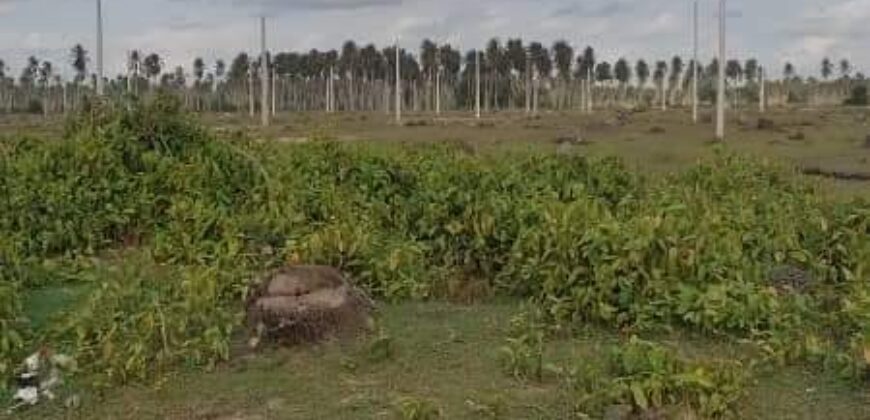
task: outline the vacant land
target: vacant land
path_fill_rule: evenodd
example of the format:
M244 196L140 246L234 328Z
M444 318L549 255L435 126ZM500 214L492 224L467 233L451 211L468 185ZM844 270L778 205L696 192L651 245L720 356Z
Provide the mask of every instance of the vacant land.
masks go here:
M725 417L776 419L862 419L870 417L866 380L870 342L870 294L868 279L870 209L856 197L870 197L870 183L832 176L870 174L870 109L784 110L734 115L726 145L712 143L710 122L692 125L685 110L548 114L535 117L497 113L478 121L465 115L407 115L400 126L384 114L282 114L265 130L239 115L184 115L148 109L109 117L106 125L65 130L61 120L0 116L4 173L0 246L0 311L4 328L24 337L24 343L0 349L0 362L13 363L41 344L75 354L82 370L63 392L81 396L79 408L65 408L60 400L14 415L26 418L195 418L212 419L407 418L562 418ZM239 315L245 281L261 270L290 261L332 264L349 273L380 302L378 326L365 338L252 353L243 349ZM827 175L804 178L792 166ZM790 273L787 279L771 279L783 267ZM627 167L604 158L619 157Z

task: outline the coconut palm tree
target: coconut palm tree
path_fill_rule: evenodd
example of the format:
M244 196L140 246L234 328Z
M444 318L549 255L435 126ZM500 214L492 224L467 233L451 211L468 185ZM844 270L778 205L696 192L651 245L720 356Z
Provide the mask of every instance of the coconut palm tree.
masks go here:
M437 93L433 91L436 89L436 80L438 76L439 66L438 47L435 43L428 39L423 39L420 49L420 60L421 68L425 82L424 99L425 109L430 109L434 108L435 97Z
M139 79L139 73L141 65L141 53L137 50L133 50L128 54L127 71L128 85L127 87L128 91L133 91L134 89L138 89Z
M847 59L842 59L839 64L839 68L841 76L844 79L848 79L850 76L852 68L850 61Z
M743 67L744 77L746 81L754 83L759 76L759 67L757 59L753 58L749 58L745 63Z
M574 50L566 41L561 40L556 42L555 42L552 49L556 68L558 72L559 76L562 80L570 80L572 75L571 70L574 60Z
M81 44L76 44L71 50L70 54L71 60L71 64L75 72L74 82L78 84L84 81L87 75L87 66L89 59L86 51Z
M833 63L829 58L825 57L822 62L821 67L821 74L823 79L827 81L833 73Z
M356 42L349 40L343 44L338 64L340 78L346 81L346 109L353 110L357 109L356 102L356 91L355 80L359 73L360 52Z
M0 58L0 107L5 105L8 107L4 108L8 111L11 111L8 106L11 101L7 101L5 97L6 95L6 64L4 60Z
M742 79L743 71L740 61L733 59L726 62L725 75L729 80L734 93L733 98L734 107L737 108L739 104L739 85Z
M666 61L657 61L655 69L653 76L654 81L658 87L658 88L662 110L666 110L667 106L665 91L665 80L667 73L668 69L668 65Z
M646 61L642 59L637 61L635 68L635 72L638 82L638 83L641 88L645 87L649 79L650 75L650 68Z
M217 104L217 110L223 111L223 84L227 69L225 61L222 59L217 59L215 63L214 70L214 90L216 98Z
M608 82L614 79L612 67L610 63L606 61L602 61L596 65L595 72L595 79L600 82Z
M38 70L39 78L39 82L42 92L42 108L44 116L48 114L50 105L50 85L53 74L53 67L52 63L48 61L44 61Z
M683 74L684 68L684 63L681 57L677 56L674 56L671 61L669 80L669 86L671 102L674 102L674 97L675 93L681 85L679 82Z
M143 63L144 68L146 77L154 83L156 84L158 78L161 74L162 70L162 64L161 59L159 55L155 53L151 53L144 58Z
M795 67L792 63L788 62L784 65L783 71L783 75L785 79L790 80L795 78L796 76L796 71Z

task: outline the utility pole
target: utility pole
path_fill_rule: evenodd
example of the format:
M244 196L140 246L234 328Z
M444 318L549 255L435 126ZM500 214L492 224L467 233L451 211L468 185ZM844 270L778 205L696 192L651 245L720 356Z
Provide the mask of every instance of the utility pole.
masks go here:
M435 99L436 105L436 115L439 116L441 115L441 75L443 71L440 58L440 51L439 49L438 56L436 59L437 64L436 67L436 95Z
M526 62L524 80L525 102L525 110L526 114L531 114L531 90L530 86L531 72L531 65L530 50L526 49Z
M475 49L475 63L476 61L475 69L476 77L475 75L476 85L475 91L476 101L475 109L476 111L476 118L479 119L481 118L481 94L480 71L480 52Z
M539 77L538 72L537 65L533 65L532 76L532 93L533 91L532 99L533 97L532 104L532 115L537 117L538 109L539 82Z
M269 64L269 59L266 46L266 18L262 16L260 20L261 26L261 60L260 64L261 84L261 124L264 128L270 125L269 100L269 81L270 77Z
M101 0L97 0L96 8L97 6L97 68L96 87L97 95L101 96L104 94L103 67L103 28Z
M399 124L401 123L402 113L402 97L401 74L401 69L400 58L401 60L399 45L399 40L397 37L395 45L395 59L396 63L395 67L396 73L396 85L395 87L396 95L395 99L396 103L396 123Z
M726 0L719 0L719 38L718 69L717 110L716 133L716 139L723 142L725 138L725 77L726 55Z
M271 115L274 117L276 114L276 93L277 73L277 69L273 67L271 75Z
M334 67L330 65L328 78L326 82L326 108L328 114L334 112L333 97Z
M766 83L765 76L765 71L764 67L759 67L760 88L759 97L759 109L761 113L765 113L766 109L766 96L765 87Z
M249 59L248 68L248 95L249 115L252 120L255 116L255 109L254 86L254 61Z
M592 113L594 106L594 100L593 96L594 92L593 90L594 86L594 78L593 80L594 74L593 67L590 62L588 70L587 87L587 112Z
M693 82L692 90L693 100L693 122L697 124L699 117L698 113L699 109L698 96L698 81L699 73L698 50L698 17L699 7L698 0L695 0L694 4L693 23L694 21L693 54L693 76L692 74Z

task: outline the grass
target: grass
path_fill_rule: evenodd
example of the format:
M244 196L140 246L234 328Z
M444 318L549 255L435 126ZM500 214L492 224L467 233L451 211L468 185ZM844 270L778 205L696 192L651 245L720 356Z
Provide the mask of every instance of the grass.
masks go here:
M84 396L82 407L72 412L50 404L27 413L21 418L180 419L400 419L401 404L420 403L439 408L448 419L480 419L498 413L504 419L565 419L571 414L567 399L555 378L547 378L541 383L516 381L501 370L498 351L503 344L508 321L519 307L512 303L460 306L442 303L410 303L382 307L382 325L390 340L362 339L354 342L334 343L291 349L272 349L257 355L243 355L209 373L181 373L149 388L134 386L108 390L101 396ZM740 406L741 417L756 419L866 419L870 413L870 396L827 374L792 368L762 374ZM619 336L592 328L574 338L551 341L546 350L546 362L603 364L608 346L618 342ZM663 340L689 356L702 358L739 354L739 346L700 337L674 335ZM372 342L389 342L393 353L390 357L373 357Z

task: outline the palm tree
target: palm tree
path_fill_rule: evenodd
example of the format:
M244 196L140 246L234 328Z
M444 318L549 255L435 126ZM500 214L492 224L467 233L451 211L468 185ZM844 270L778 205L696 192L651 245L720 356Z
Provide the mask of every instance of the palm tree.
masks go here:
M128 57L127 67L128 75L127 73L128 81L128 91L133 91L132 87L138 88L139 73L141 65L141 53L137 50L132 50Z
M628 63L628 61L621 57L615 64L614 72L616 79L620 84L624 86L630 81L631 75L631 69Z
M755 82L759 75L759 67L757 59L751 58L746 61L743 67L744 77L747 82Z
M574 59L574 50L566 41L561 40L554 43L553 48L554 61L560 77L564 80L569 80L571 77L571 69Z
M731 59L726 64L725 75L730 81L733 87L734 93L734 106L736 109L739 104L739 93L738 86L742 78L743 74L743 70L739 61L735 59Z
M493 38L487 44L484 57L482 61L482 72L487 74L484 84L484 102L486 111L489 112L491 104L497 109L498 97L497 93L498 75L498 71L502 64L504 53L499 39Z
M222 101L223 97L223 92L221 88L224 78L226 74L226 62L222 59L217 59L215 63L214 73L215 77L214 90L216 94L217 106L217 111L223 111L223 105Z
M205 64L202 58L197 57L193 63L193 73L195 80L196 85L201 84L205 73Z
M595 80L602 82L608 82L614 79L612 69L612 67L610 63L606 61L602 61L596 65L595 72Z
M10 103L5 100L6 82L6 65L4 60L0 59L0 105L4 105ZM7 111L12 111L7 106Z
M668 68L667 62L663 61L658 61L653 75L653 78L659 89L662 110L666 110L667 105L665 93L665 79L667 74Z
M619 83L623 96L624 96L625 89L630 80L631 76L631 67L628 62L628 61L621 57L616 63L614 69L615 78Z
M87 75L87 66L89 59L86 51L81 44L76 44L71 50L70 54L71 58L71 64L76 74L74 79L74 83L78 84L84 81Z
M679 82L683 74L684 68L684 63L681 57L677 56L674 56L671 61L670 73L669 80L670 97L672 102L674 102L674 96L675 92L681 85Z
M842 59L839 64L841 76L843 79L847 79L851 76L850 75L852 69L850 61L847 59Z
M570 84L572 76L571 68L574 62L574 50L566 41L561 40L554 43L552 50L553 50L555 65L559 75L561 99L556 103L560 108L568 102L567 88Z
M48 61L44 61L38 70L39 76L39 83L41 87L43 96L42 103L43 114L47 115L49 111L50 92L49 87L53 74L53 67L52 63Z
M435 43L428 39L423 39L420 49L420 60L421 68L425 81L425 85L424 100L425 104L424 108L434 108L433 102L438 93L432 90L437 88L435 81L438 77L439 66L438 47Z
M796 72L795 68L793 64L789 62L787 62L784 66L783 75L785 79L790 80L796 77Z
M157 79L160 75L162 71L162 64L159 55L155 53L151 53L143 59L143 64L146 76L150 80L156 85Z
M637 77L639 85L642 89L646 85L649 79L650 75L650 68L646 61L642 59L639 59L635 66L635 73Z
M518 39L509 39L506 44L505 51L506 60L512 73L515 75L514 84L510 90L510 101L514 106L518 105L516 98L516 91L524 92L528 93L528 88L527 81L529 76L527 72L528 57L526 48L522 40Z
M596 63L596 57L594 48L588 45L584 50L581 58L578 58L578 71L580 72L581 80L584 80L586 85L585 93L586 103L586 109L589 113L594 107L594 85L595 79L592 73L594 71Z
M821 67L821 74L823 79L827 81L829 79L833 72L833 65L830 59L826 57L826 58L823 59Z
M201 98L202 84L205 73L205 64L203 59L199 57L194 59L193 65L194 87L194 109L197 111L201 111Z
M347 108L351 110L356 110L356 96L354 82L355 78L359 71L359 66L360 54L359 49L354 41L348 40L343 44L338 65L339 69L340 77L347 80Z

